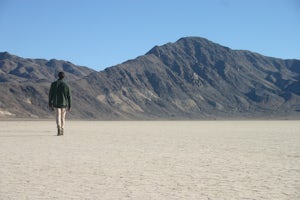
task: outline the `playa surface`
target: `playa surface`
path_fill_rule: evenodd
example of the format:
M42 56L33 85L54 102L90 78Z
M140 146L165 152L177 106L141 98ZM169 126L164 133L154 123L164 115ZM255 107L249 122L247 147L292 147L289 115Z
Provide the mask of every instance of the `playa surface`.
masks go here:
M28 199L32 200L39 199L113 199L169 199L232 199L276 199L281 200L300 199L300 121L155 121L146 121L140 122L126 121L101 122L95 121L67 121L65 135L61 137L56 136L55 121L0 121L0 199Z

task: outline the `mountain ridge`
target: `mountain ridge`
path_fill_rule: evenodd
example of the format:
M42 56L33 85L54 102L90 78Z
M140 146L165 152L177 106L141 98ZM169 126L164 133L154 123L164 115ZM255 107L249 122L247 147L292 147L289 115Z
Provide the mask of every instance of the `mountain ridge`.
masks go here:
M99 72L91 69L78 66L66 61L31 59L31 69L25 61L15 65L7 64L17 59L7 59L8 55L0 54L0 84L8 86L20 84L19 79L28 83L25 88L19 85L19 90L14 93L11 88L2 92L8 96L20 98L24 94L31 102L24 105L24 101L15 101L14 106L22 105L23 115L11 109L5 109L8 99L0 99L0 111L16 114L12 117L30 117L30 114L39 118L49 118L50 114L43 105L47 103L47 91L50 80L55 80L54 73L60 70L66 71L73 92L74 108L70 114L71 118L85 119L130 120L193 119L216 119L299 118L300 104L299 82L300 78L300 61L293 59L283 59L268 57L246 50L233 50L229 48L199 37L184 37L175 42L153 47L146 54L111 67ZM10 66L15 66L9 73L6 69ZM13 82L11 76L16 76L19 80ZM38 97L43 100L35 102ZM40 77L45 76L44 82ZM10 117L2 113L4 117Z

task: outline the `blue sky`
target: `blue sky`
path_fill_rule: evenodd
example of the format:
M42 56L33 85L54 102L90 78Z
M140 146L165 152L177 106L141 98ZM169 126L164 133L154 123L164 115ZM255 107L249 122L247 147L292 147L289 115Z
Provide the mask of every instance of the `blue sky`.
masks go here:
M38 58L67 60L75 64L89 67L99 71L109 67L143 55L156 45L162 45L169 42L175 42L182 37L193 36L202 37L232 49L240 49L253 51L268 56L287 59L300 59L300 0L0 0L0 52L5 51L26 58Z

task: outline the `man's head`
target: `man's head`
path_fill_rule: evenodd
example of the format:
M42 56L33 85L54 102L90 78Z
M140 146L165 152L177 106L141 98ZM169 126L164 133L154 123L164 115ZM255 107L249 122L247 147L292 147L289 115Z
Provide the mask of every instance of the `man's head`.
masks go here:
M59 72L58 75L59 79L63 79L65 76L64 72Z

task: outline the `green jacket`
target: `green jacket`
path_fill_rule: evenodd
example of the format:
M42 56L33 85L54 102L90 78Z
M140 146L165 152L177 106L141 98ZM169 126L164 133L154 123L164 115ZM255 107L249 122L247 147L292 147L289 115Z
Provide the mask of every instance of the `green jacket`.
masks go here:
M67 108L65 107L71 108L71 91L69 87L62 79L58 79L58 80L52 83L50 88L49 95L49 105L50 107L61 108Z

